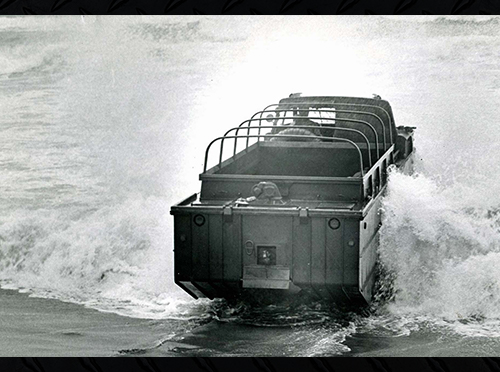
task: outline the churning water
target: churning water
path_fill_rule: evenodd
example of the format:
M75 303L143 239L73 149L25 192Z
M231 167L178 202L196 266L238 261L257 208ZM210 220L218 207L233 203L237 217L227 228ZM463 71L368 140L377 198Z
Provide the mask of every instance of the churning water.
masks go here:
M459 335L459 339L484 336L490 341L500 337L500 192L500 67L498 59L500 44L500 19L479 17L442 19L339 17L68 17L0 17L0 278L2 286L133 317L161 319L215 318L224 323L282 327L292 325L296 331L281 337L288 355L338 355L363 346L348 347L348 336L400 338L429 333ZM283 309L249 310L226 308L224 304L191 300L173 285L171 205L199 190L197 178L202 169L204 149L210 139L236 125L256 111L292 93L367 96L377 93L392 104L397 125L416 126L417 170L413 176L392 173L383 206L384 214L380 257L389 274L379 285L389 290L393 300L378 305L371 317L335 314L317 304L283 313ZM284 346L277 341L265 352L281 356Z

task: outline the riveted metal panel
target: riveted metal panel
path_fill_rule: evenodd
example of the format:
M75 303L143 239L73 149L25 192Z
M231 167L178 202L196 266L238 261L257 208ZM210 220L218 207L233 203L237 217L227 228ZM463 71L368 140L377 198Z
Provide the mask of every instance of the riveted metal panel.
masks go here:
M373 287L375 279L375 271L377 259L377 249L379 245L379 233L376 233L370 241L367 247L364 248L364 252L363 257L360 257L359 262L359 274L360 278L359 283L360 291L363 296L368 303L370 303L372 295Z
M334 230L329 227L326 228L326 282L330 285L340 285L343 281L343 265L344 261L343 252L343 235L342 235L345 222L345 219L339 217L340 223L340 227ZM330 218L335 217L333 214L331 217L324 219L326 226Z
M209 227L209 255L210 277L211 280L222 280L223 276L223 253L222 230L222 216L219 214L210 214L208 219Z
M239 281L242 276L242 263L241 230L241 216L234 216L232 222L223 222L222 228L223 232L223 276L225 281Z
M191 215L186 214L175 215L174 222L174 264L175 280L189 280L192 275L192 250L191 227Z
M192 275L194 280L199 281L207 281L209 277L209 223L208 216L204 215L205 219L205 223L199 227L195 222L191 223L192 231L192 245L193 249L192 254L193 270ZM192 215L192 219L194 219L196 215Z
M311 236L311 248L312 252L311 257L311 273L312 277L311 280L313 284L325 284L326 280L326 230L325 232L326 224L324 218L313 218L311 221L311 227L312 231Z
M311 223L305 224L301 223L299 217L295 217L293 221L293 258L292 277L294 284L304 287L310 286L311 278Z
M252 265L257 264L257 252L259 246L275 247L276 251L276 265L288 266L291 260L290 247L290 241L292 234L292 217L284 216L282 217L274 215L244 215L242 218L242 245L250 241L254 246L253 254L249 255L246 252L244 247L242 247L243 255L243 265Z
M344 240L343 244L344 250L344 268L343 285L348 286L357 286L359 278L358 276L359 270L358 266L359 252L359 221L354 219L345 219L343 224Z
M378 257L377 251L379 244L379 231L381 224L381 215L379 211L381 202L381 198L378 198L364 219L359 224L360 233L359 260L359 285L361 293L367 302L371 301L373 286L375 278L375 268Z

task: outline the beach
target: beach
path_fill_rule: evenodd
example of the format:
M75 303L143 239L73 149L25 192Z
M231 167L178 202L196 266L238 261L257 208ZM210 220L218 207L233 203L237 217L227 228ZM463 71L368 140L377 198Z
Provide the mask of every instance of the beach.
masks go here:
M159 346L163 338L167 336L161 326L161 321L123 317L115 314L101 312L78 305L59 301L54 299L34 298L22 293L11 290L1 290L0 295L0 325L2 332L0 339L0 356L31 356L35 357L58 356L114 356L140 350L152 349Z

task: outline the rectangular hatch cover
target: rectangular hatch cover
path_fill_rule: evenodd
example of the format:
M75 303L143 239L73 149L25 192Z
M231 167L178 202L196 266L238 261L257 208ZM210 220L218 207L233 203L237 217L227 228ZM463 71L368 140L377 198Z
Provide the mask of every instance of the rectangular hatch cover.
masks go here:
M278 289L289 289L290 283L290 269L286 266L270 266L252 265L244 266L243 279L243 288L255 288Z

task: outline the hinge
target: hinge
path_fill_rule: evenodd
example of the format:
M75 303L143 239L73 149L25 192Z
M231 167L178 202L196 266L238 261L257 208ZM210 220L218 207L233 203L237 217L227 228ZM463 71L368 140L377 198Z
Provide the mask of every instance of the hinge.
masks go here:
M224 207L223 210L223 216L224 222L228 222L228 223L232 222L233 218L232 207Z
M307 224L308 222L308 212L309 212L308 208L302 209L304 208L299 208L299 219L301 224Z

